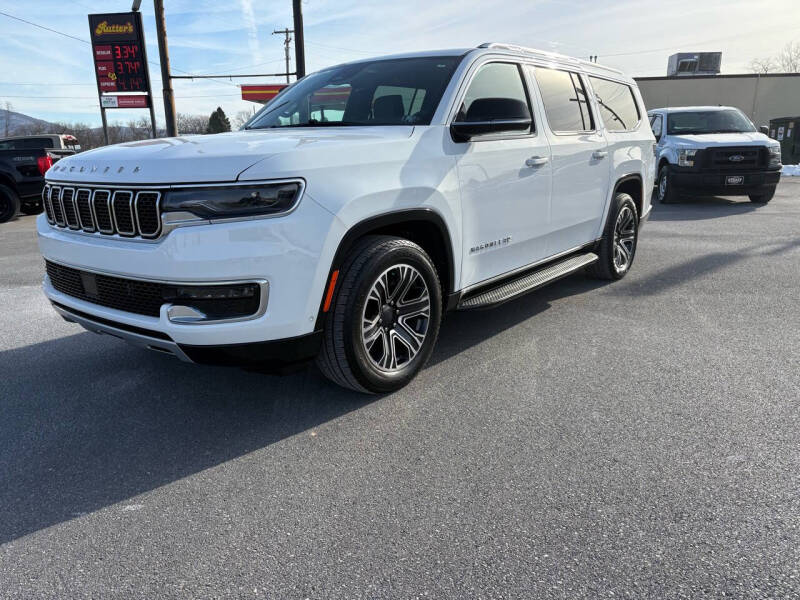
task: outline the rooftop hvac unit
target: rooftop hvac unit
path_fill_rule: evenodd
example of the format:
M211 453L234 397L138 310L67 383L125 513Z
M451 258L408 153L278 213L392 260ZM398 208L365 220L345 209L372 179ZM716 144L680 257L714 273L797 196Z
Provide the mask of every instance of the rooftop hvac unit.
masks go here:
M720 74L721 62L721 52L700 52L698 53L677 53L669 57L667 77L684 76L715 75Z

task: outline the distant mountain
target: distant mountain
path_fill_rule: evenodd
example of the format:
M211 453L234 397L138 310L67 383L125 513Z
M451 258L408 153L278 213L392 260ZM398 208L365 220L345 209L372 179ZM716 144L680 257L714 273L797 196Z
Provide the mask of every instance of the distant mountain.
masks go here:
M3 109L0 109L0 136L5 136L6 128L6 122L8 122L8 135L15 135L15 131L27 127L36 125L41 126L49 126L49 122L20 113Z

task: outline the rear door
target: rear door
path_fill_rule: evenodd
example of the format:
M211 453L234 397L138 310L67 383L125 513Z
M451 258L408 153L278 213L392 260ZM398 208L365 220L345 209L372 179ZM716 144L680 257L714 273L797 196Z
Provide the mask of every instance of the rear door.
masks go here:
M573 249L596 239L604 212L610 177L610 165L606 138L598 128L588 97L587 86L581 75L571 71L537 66L528 68L538 87L546 122L543 127L550 144L552 156L551 220L547 248L549 256Z
M477 99L502 98L525 102L534 120L529 131L511 132L474 137L466 142L455 142L447 131L445 143L446 152L455 156L461 190L463 235L462 286L467 287L537 261L545 256L549 221L550 183L551 172L549 143L538 127L539 115L531 99L521 66L515 62L489 61L478 64L467 77L467 83L457 103L457 112L451 120L467 119L471 104Z

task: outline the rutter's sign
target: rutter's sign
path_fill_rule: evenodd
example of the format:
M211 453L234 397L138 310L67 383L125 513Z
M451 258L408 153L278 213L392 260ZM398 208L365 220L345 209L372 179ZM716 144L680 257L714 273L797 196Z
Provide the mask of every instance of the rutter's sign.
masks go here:
M95 30L95 36L100 36L108 34L132 34L134 31L134 26L130 21L123 24L110 24L106 21L102 21L97 26Z

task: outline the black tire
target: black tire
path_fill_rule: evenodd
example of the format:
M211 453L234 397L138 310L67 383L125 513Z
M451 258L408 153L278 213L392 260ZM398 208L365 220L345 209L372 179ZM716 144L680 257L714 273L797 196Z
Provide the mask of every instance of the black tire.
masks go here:
M0 185L0 223L8 222L16 216L20 207L20 199L14 190L4 185Z
M602 239L597 250L599 260L588 268L589 274L599 279L608 280L618 280L626 275L633 263L638 242L639 217L636 205L631 196L625 193L618 193L613 200ZM621 269L620 265L622 255L618 254L624 249L627 253L627 261Z
M750 194L749 198L752 203L765 204L771 201L774 196L776 191L776 187L772 187L769 191L759 194Z
M33 202L31 203L22 204L20 208L20 212L26 215L36 215L42 213L43 209L41 202Z
M340 271L331 308L324 325L324 339L317 363L323 374L340 386L364 393L386 393L402 388L423 368L432 353L438 334L442 311L442 292L437 272L432 261L421 247L407 240L389 236L367 236L353 248ZM408 323L402 326L396 323L403 318L400 306L413 287L406 287L400 292L394 304L383 304L373 293L383 275L409 273L416 290L425 287L420 296L424 304L425 290L429 301L428 316L411 316L422 333L423 339L412 358L412 349L400 340L400 353L395 350L399 334L408 335ZM372 331L382 330L373 339L373 347L380 344L386 357L386 342L392 343L391 356L399 366L403 347L407 353L405 364L395 368L381 369L367 347L365 327L367 313L377 306L380 314ZM399 291L401 278L394 288ZM404 304L411 306L412 299ZM387 290L391 287L387 278Z
M667 165L665 165L660 169L656 187L656 195L660 203L665 204L673 203L680 197L674 187L670 184L669 169Z

